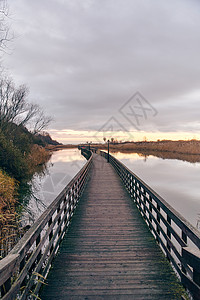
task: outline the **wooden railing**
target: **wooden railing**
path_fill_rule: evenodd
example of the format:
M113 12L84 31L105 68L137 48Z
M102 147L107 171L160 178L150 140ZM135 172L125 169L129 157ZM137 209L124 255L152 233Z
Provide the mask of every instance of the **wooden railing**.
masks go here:
M81 152L81 156L82 154L87 160L91 157L92 153L93 152L86 148L80 148Z
M31 228L22 238L9 254L5 258L0 261L0 284L1 288L0 293L2 299L36 299L39 290L42 284L44 283L54 257L58 250L61 241L69 225L75 209L81 195L86 184L89 175L89 171L92 163L92 155L86 164L52 203L33 225Z
M97 153L98 148L86 145L84 146L78 145L78 149L81 150L81 154L88 159L90 158L92 152L95 153Z
M126 188L133 200L136 204L141 214L149 227L150 230L168 259L172 264L176 271L181 281L186 288L192 295L194 299L200 299L200 232L185 219L162 198L124 165L115 158L110 155L109 159L110 163L114 168L122 180ZM100 154L107 159L107 153L100 151Z

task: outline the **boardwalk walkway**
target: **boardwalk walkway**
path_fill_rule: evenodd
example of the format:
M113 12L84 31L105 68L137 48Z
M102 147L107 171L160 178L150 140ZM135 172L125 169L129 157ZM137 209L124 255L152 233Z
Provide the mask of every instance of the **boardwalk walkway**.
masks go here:
M79 204L73 217L72 223L62 243L47 280L48 285L43 288L40 297L42 300L61 299L83 299L87 300L110 299L160 299L181 299L183 289L181 285L177 280L171 268L151 234L149 230L112 167L105 159L97 155L94 155L91 176Z

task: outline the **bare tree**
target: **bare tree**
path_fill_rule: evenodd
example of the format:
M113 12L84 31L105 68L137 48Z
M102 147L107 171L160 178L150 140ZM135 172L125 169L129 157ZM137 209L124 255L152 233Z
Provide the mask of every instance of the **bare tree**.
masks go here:
M8 8L7 1L5 0L0 0L0 51L5 51L5 50L7 47L7 42L11 40L13 37L12 33L11 35L10 27L8 24L9 9Z
M22 125L27 128L31 130L34 134L38 133L47 127L52 119L44 114L41 108L36 104L29 103L27 99L29 91L25 85L22 85L16 88L12 80L12 79L4 77L0 81L0 125L3 130L10 123L14 123L18 125Z
M19 118L20 115L25 114L28 110L26 99L27 95L28 95L28 91L27 87L23 85L18 88L15 88L15 86L12 80L8 78L5 77L0 80L0 118L1 124L11 122L19 123L21 118Z
M41 132L51 123L52 119L50 116L45 116L44 112L42 111L40 111L36 116L34 120L34 126L33 131L32 129L33 134L37 134Z
M18 125L21 125L26 126L26 124L36 116L41 113L41 109L40 109L39 105L30 103L31 104L27 103L25 106L25 109L23 113L22 112L23 117L18 119Z

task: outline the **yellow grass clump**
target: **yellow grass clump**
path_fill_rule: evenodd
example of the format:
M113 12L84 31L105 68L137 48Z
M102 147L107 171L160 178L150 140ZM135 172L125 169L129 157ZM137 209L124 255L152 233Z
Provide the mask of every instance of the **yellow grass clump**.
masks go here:
M28 166L30 174L32 174L36 171L36 167L39 166L40 166L47 162L50 158L52 153L48 150L47 151L44 147L34 144L31 149L31 150L26 159L27 161Z
M17 187L16 181L12 178L10 177L1 170L0 171L0 256L3 257L11 248L17 237L18 233L17 218L17 214L15 209L16 203L16 185Z

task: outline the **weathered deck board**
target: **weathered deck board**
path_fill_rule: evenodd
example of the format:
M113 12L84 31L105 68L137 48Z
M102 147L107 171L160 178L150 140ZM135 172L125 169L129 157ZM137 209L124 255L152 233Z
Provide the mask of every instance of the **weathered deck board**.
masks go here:
M48 277L48 285L43 288L40 296L42 300L49 299L148 299L181 299L183 289L181 285L177 280L170 266L164 257L160 249L156 243L149 230L112 167L101 157L95 155L90 179L87 185L74 216L70 227L63 241Z

